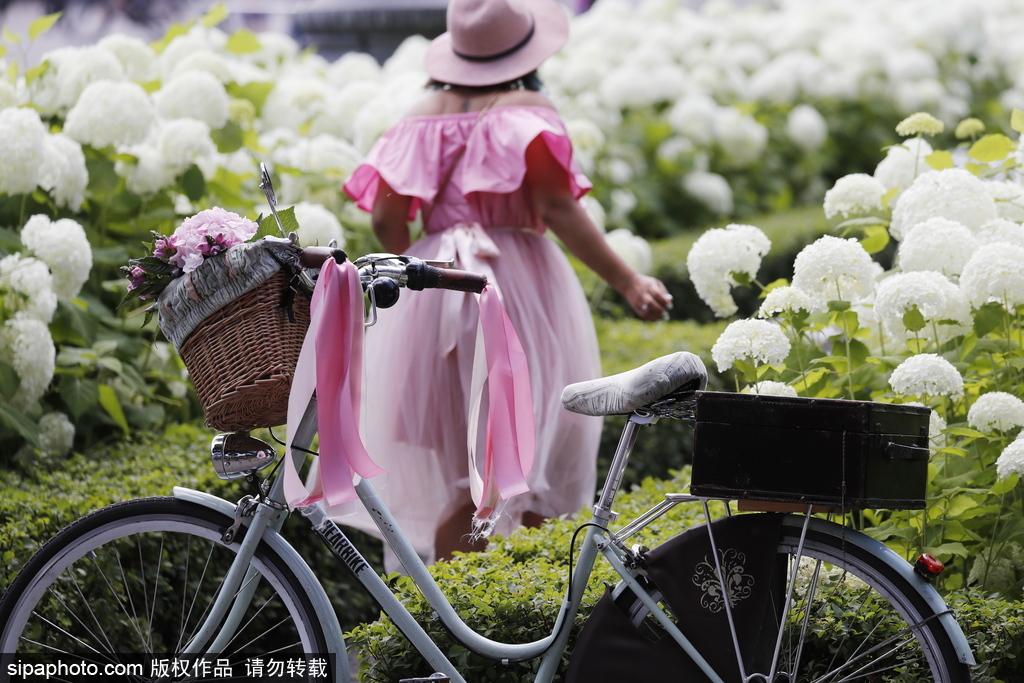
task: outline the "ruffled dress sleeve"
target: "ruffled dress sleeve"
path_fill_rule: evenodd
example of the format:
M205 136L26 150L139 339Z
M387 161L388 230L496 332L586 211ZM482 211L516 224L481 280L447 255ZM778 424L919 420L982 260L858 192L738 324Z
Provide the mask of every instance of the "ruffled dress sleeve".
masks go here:
M591 189L591 182L581 171L573 155L572 145L567 131L556 111L540 106L511 106L496 108L488 112L471 133L461 172L461 186L465 196L476 192L493 193L511 193L521 188L527 172L526 156L527 148L536 140L542 140L552 157L564 172L573 197L578 199Z
M397 193L412 198L408 218L412 221L422 204L432 202L440 184L440 174L447 145L443 126L433 125L425 118L416 117L402 120L381 137L345 184L344 189L364 211L372 211L378 192L380 180L384 180Z
M461 115L411 117L401 121L383 135L343 187L362 210L371 211L377 196L379 181L383 180L399 194L412 198L409 215L410 221L423 205L432 205L443 181L445 171L466 145L452 178L452 183L466 198L476 193L509 194L521 189L527 171L526 150L536 140L542 140L565 175L573 196L578 199L591 188L591 183L582 172L573 156L572 145L566 129L557 112L547 107L531 106L508 106L488 110L479 118Z

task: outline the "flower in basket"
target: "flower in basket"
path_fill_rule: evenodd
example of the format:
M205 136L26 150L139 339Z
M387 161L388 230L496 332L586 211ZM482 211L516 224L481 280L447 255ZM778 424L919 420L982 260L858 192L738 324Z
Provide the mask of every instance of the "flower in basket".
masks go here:
M155 233L151 256L131 260L122 270L129 283L128 292L145 301L155 299L173 279L197 269L205 259L223 252L235 245L243 243L255 235L258 229L258 223L219 207L202 211L187 219L169 237Z

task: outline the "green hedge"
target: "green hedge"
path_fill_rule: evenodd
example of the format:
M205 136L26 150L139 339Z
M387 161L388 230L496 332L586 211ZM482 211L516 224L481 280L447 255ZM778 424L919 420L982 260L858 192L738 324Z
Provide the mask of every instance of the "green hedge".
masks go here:
M134 440L96 446L84 454L76 454L56 466L41 467L27 475L11 470L0 470L0 589L6 589L21 567L38 548L61 529L85 514L112 503L140 497L169 495L174 485L193 487L234 501L245 494L242 485L218 480L208 458L211 432L194 424L173 426L162 435L147 435ZM315 571L331 596L346 596L337 606L339 619L346 629L377 616L379 610L346 570L338 565L301 516L295 514L287 522L284 532ZM379 544L353 531L353 539L375 567L382 567Z
M463 619L473 628L493 639L510 642L526 642L548 635L564 596L569 541L579 519L550 520L538 529L521 529L508 537L495 539L486 552L457 555L452 561L435 564L430 571ZM975 593L952 595L949 599L981 665L972 672L976 681L1020 681L1021 659L1024 648L1024 603L990 599ZM345 636L350 646L358 648L363 683L390 683L401 678L424 675L431 670L385 616L378 621L355 628ZM501 666L471 653L455 641L407 577L392 576L391 584L401 600L469 681L531 682L538 662L525 662ZM649 480L617 500L615 507L623 519L630 519L663 498L665 493L688 491L688 472L684 470L665 481ZM651 524L637 539L651 548L703 519L697 506L682 506ZM599 562L585 595L581 612L574 625L574 636L609 583L618 579L605 562Z

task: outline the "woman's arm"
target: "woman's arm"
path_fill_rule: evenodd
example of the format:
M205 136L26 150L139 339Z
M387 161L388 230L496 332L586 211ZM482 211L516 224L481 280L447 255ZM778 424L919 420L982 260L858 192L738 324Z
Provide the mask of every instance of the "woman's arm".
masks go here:
M655 278L640 274L631 268L608 246L603 234L591 221L585 210L573 196L563 169L552 156L545 142L538 138L527 149L527 176L525 181L536 210L546 225L550 227L572 253L622 295L629 303L638 316L646 320L659 320L671 306L672 298L662 283Z
M385 251L396 254L403 254L409 247L411 242L407 219L411 201L410 197L398 194L388 185L384 179L380 177L378 190L371 216L373 230Z

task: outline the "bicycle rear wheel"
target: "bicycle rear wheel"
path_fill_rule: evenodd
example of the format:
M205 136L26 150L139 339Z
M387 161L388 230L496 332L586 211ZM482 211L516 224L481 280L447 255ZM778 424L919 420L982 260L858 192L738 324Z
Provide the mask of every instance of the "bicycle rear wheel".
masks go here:
M181 653L203 622L241 543L239 538L229 545L222 542L221 531L231 520L207 508L172 498L151 498L116 504L86 516L61 531L31 558L0 600L0 652L69 657L97 664L118 663L127 655L146 654L174 655ZM255 593L231 640L218 656L238 665L246 657L325 655L327 646L320 622L298 579L277 554L262 542L251 561L256 573L244 583L255 583Z
M954 683L971 680L969 668L960 662L951 639L939 621L940 615L908 580L881 557L849 541L851 531L837 525L810 525L797 564L793 561L800 546L801 518L783 518L776 514L740 515L714 523L720 568L726 577L730 608L744 662L741 675L706 526L690 530L649 553L650 594L669 610L677 624L724 680L840 682L855 681L938 681ZM707 680L705 675L653 618L632 591L619 589L607 595L594 610L573 653L568 681L643 681L653 683L686 680ZM795 565L797 574L789 609L785 610L789 580Z

